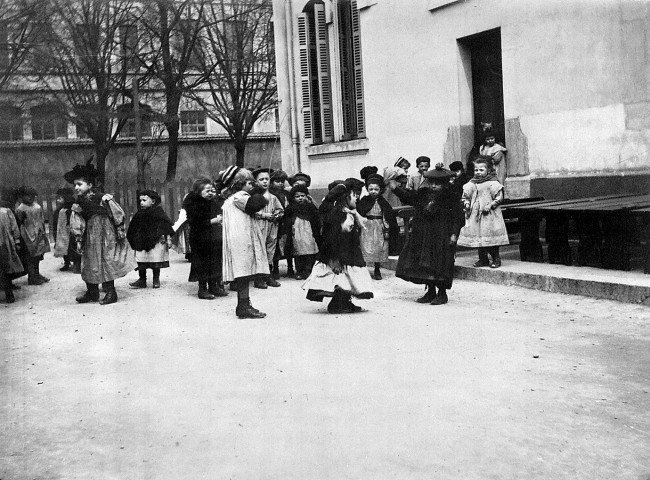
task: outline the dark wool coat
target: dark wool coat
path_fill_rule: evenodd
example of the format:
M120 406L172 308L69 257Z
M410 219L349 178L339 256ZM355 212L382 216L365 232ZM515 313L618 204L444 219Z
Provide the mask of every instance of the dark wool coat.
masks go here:
M149 208L138 211L133 217L127 231L127 238L133 250L140 251L150 251L160 242L160 238L164 235L170 236L174 235L173 223L160 205L156 205Z
M415 207L415 214L412 223L412 232L400 255L396 270L396 276L405 280L418 284L425 284L432 283L443 288L451 288L453 279L455 245L450 244L450 238L453 234L458 235L464 223L464 214L461 204L452 188L446 186L443 190L435 191L428 188L422 188L416 191L406 189L402 187L396 187L395 192L402 202Z
M341 225L346 219L348 214L343 211L340 206L334 206L326 214L322 229L322 242L319 252L316 257L317 261L327 264L332 260L337 260L343 265L365 267L365 262L360 245L360 227L355 224L354 228L349 232L343 232Z
M396 216L391 205L387 202L385 198L381 195L375 198L368 195L358 200L356 207L357 212L365 218L376 202L378 203L386 220L389 225L389 251L393 252L396 250L399 233L399 229Z
M313 236L319 249L322 242L320 216L317 207L310 202L299 204L293 201L285 210L285 215L284 219L286 226L287 239L286 248L286 255L293 256L293 225L296 219L299 218L309 221Z
M221 224L211 224L210 220L222 214L222 208L224 200L221 196L217 196L211 200L204 199L200 194L189 193L182 204L187 213L189 228L189 240L191 251L190 257L191 265L189 280L191 282L198 281L202 282L220 280L222 276L222 257L223 233Z

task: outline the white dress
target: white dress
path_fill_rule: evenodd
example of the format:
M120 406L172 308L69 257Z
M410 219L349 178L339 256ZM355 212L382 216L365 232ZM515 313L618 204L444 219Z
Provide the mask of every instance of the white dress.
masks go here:
M389 255L389 244L388 240L384 238L384 231L388 231L389 226L384 217L381 208L377 201L367 214L368 217L382 217L380 218L366 218L365 227L361 232L361 247L364 259L367 263L378 262L387 262Z

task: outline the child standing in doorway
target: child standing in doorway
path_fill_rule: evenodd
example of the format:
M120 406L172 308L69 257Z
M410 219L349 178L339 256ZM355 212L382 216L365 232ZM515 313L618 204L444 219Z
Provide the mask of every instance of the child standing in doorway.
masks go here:
M473 267L486 267L497 268L501 266L501 260L499 252L499 246L509 244L505 223L502 215L500 206L504 198L503 187L492 170L492 159L488 157L479 157L474 160L475 170L475 176L469 182L464 185L462 200L465 213L466 222L460 233L458 244L462 246L478 248L478 260ZM492 257L492 262L488 258L488 254Z
M496 179L504 186L507 173L506 157L507 149L496 141L495 134L490 127L484 130L484 143L479 150L479 155L492 158L493 170L496 175Z
M153 190L144 190L139 193L140 210L132 217L127 233L127 239L135 253L135 258L138 264L139 279L129 284L132 288L147 288L146 269L152 269L152 288L160 288L160 268L169 268L169 249L172 243L170 237L174 234L173 223L161 206L161 196Z
M16 216L20 230L24 248L23 262L28 272L28 285L41 285L51 280L40 274L39 266L43 258L44 254L50 251L50 245L46 234L44 216L42 207L36 202L37 192L31 187L23 186L18 189L18 194L21 200L21 204L16 209Z

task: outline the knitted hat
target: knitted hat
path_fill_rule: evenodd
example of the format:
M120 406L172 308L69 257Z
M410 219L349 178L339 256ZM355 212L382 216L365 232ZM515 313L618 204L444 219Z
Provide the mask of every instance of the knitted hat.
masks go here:
M379 169L375 166L365 166L367 167L363 167L360 171L360 175L361 179L366 180L369 176L373 174L377 174L378 170Z
M372 174L366 178L365 184L367 188L370 184L373 184L378 185L381 190L384 186L384 181L382 176L377 174Z
M298 172L292 177L288 180L290 185L292 186L294 185L296 181L301 180L305 182L308 187L311 185L311 177L307 174L300 172Z
M64 178L67 182L72 184L75 180L80 179L84 179L92 183L96 180L99 175L99 173L95 167L92 163L93 158L92 157L87 160L85 165L76 164L74 168L70 171L64 174Z
M159 194L155 191L151 190L144 190L139 192L139 196L147 196L153 200L156 204L160 204L161 202L161 198Z
M274 170L270 168L260 167L259 167L252 171L252 172L255 179L262 173L269 173L269 176L274 173Z
M235 165L231 165L224 170L220 175L220 181L225 188L230 187L235 176L240 169L241 168Z
M425 156L421 156L416 159L416 166L422 162L425 162L429 164L430 166L431 162L431 161L429 157Z
M306 194L304 195L309 195L309 191L307 186L303 184L298 184L294 186L293 186L290 191L290 197L292 198L294 197L296 193L300 192Z

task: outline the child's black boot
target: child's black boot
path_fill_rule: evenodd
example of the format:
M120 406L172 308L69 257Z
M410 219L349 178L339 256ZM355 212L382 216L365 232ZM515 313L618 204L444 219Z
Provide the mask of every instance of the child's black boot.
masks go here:
M382 276L380 269L380 265L379 263L375 263L374 272L373 278L376 280L382 280L383 277Z
M267 286L276 287L280 287L281 285L281 283L276 280L272 275L270 275L265 278L265 282Z
M445 304L448 302L448 298L446 293L446 289L442 288L438 288L438 293L435 298L431 301L431 305L440 305Z
M266 289L268 288L266 283L265 278L259 278L254 281L254 287L260 289Z
M421 297L416 300L419 303L431 303L431 302L436 296L436 287L433 285L427 285L427 290L424 296Z
M483 267L491 265L490 264L488 257L488 253L487 248L483 247L479 247L478 250L479 260L473 264L473 267L478 268Z
M224 297L228 295L223 286L223 284L215 280L213 281L209 281L208 284L208 289L209 293L216 297Z
M209 292L207 282L199 282L198 298L201 299L208 300L212 300L216 298L213 294Z
M249 319L263 318L267 315L252 307L252 305L250 302L250 298L240 298L237 305L236 310L236 314L238 318Z
M156 289L161 287L160 286L160 268L153 268L152 270L153 274L152 287Z
M146 274L146 269L143 268L139 268L139 279L134 282L128 284L132 288L145 288L147 287Z
M103 288L106 293L103 299L98 302L102 305L106 305L115 303L119 300L114 286L114 282L106 282L103 284Z
M64 265L58 270L63 271L69 271L71 267L70 268L71 263L69 258L66 254L63 258L64 260Z
M6 303L14 303L15 299L11 282L8 282L8 283L5 288L5 293Z
M97 302L99 299L99 288L98 284L93 284L87 283L87 291L82 295L75 298L78 303L84 303Z

